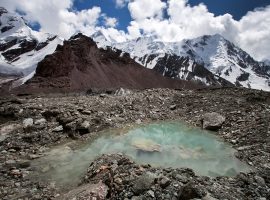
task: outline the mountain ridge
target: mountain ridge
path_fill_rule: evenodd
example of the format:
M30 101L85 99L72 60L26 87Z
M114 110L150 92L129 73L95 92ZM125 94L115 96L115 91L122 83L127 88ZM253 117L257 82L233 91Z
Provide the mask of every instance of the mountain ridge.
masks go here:
M116 89L120 88L137 89L160 88L189 89L198 88L198 86L194 83L181 80L174 80L163 76L155 71L145 68L134 61L128 54L121 51L110 48L104 49L98 48L96 44L91 38L80 33L73 36L68 40L64 41L63 45L58 45L54 53L46 56L37 66L35 75L23 85L17 88L17 91L44 92L62 92L85 91L92 89Z
M185 39L178 42L163 42L159 40L154 36L147 36L119 43L101 30L99 30L91 36L97 44L99 48L105 49L109 46L114 49L118 49L129 54L136 62L145 67L156 71L164 76L175 79L185 80L198 82L207 86L239 86L248 88L259 89L270 91L270 67L269 62L256 62L251 56L231 42L227 40L219 34L202 36L194 39ZM5 8L0 8L0 83L15 80L11 87L16 87L24 83L34 76L37 65L41 61L48 55L54 53L57 45L63 43L63 39L55 35L38 32L33 30L28 26L23 18L16 14L10 13Z
M207 85L219 86L233 85L256 89L262 89L270 91L269 70L270 67L254 60L250 55L219 34L202 36L194 39L184 40L177 42L162 42L151 36L143 37L133 40L121 43L110 43L110 41L106 41L106 37L101 38L101 33L97 39L94 35L92 35L93 39L98 43L99 47L103 48L109 44L114 47L128 53L139 63L148 68L153 69L168 77L189 80L199 81ZM194 66L205 67L200 71L208 71L212 73L211 78L202 74L196 73L199 71L194 70Z

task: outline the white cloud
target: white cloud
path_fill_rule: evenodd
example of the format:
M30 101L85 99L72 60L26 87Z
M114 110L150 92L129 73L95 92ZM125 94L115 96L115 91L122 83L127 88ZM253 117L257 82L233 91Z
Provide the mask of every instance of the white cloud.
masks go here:
M197 6L192 7L188 5L186 0L168 0L167 11L169 18L165 19L151 15L148 18L144 17L139 18L133 15L133 19L136 23L132 22L128 30L137 28L143 30L144 33L149 34L155 34L163 40L168 41L177 41L188 38L192 38L207 34L222 33L227 31L228 25L233 25L234 21L231 15L227 14L222 16L215 17L214 14L210 13L207 8L204 4L200 4ZM129 6L131 14L133 12L132 7ZM133 4L136 2L142 0L134 0ZM159 0L152 0L159 3ZM132 27L135 23L137 27ZM152 1L151 5L155 4ZM159 11L163 9L162 7Z
M116 27L118 24L118 20L115 18L105 16L104 18L105 22L105 25L108 27Z
M166 5L159 0L133 0L128 6L130 12L133 20L127 28L128 32L131 37L137 37L143 34L153 34L163 41L179 41L183 39L187 39L197 37L208 34L214 34L218 33L235 43L249 53L255 58L259 60L263 59L270 58L270 6L247 13L241 20L237 21L229 14L227 14L216 16L207 9L206 5L202 4L195 6L191 6L188 4L188 0L168 0ZM163 19L162 14L165 9L169 17Z
M262 9L258 9L252 12L248 12L239 22L239 30L238 37L236 42L241 45L241 47L256 58L260 60L266 59L270 59L270 6L267 7Z
M97 24L105 15L102 14L100 7L93 7L85 10L77 11L73 9L73 0L36 0L32 1L28 0L1 0L0 5L6 8L11 11L21 10L26 14L25 18L31 22L38 22L41 27L41 31L57 34L65 38L68 38L76 32L81 32L87 35L89 35L95 32ZM106 17L104 20L109 27L113 26L117 24L117 19L116 21L112 18Z
M159 0L136 0L129 3L128 6L130 13L133 19L138 20L145 20L143 19L154 17L161 18L163 14L163 10L166 6L166 3L163 2Z
M135 21L131 21L130 24L131 25L127 27L128 32L132 39L135 38L139 37L141 36L140 29L140 25Z
M116 8L122 8L126 6L126 4L130 1L128 0L115 0L116 6Z

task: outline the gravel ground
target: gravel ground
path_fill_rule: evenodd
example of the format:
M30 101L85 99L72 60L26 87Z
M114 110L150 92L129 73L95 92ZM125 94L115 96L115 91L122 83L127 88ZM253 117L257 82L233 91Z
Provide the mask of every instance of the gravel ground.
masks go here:
M21 96L1 97L0 104L0 199L71 199L75 198L80 199L186 199L270 199L270 131L269 127L270 113L270 94L265 92L247 89L225 88L226 89L181 90L155 89L140 91L118 91L117 95L104 93L96 94L55 94L35 96ZM197 127L202 127L202 121L204 114L216 112L225 118L224 125L214 133L229 143L237 150L236 154L238 158L252 167L253 171L247 174L240 173L235 177L219 177L215 178L196 176L191 169L164 169L138 165L123 155L104 155L91 163L87 173L80 186L65 194L55 185L31 179L31 174L35 173L35 169L31 166L32 160L37 159L56 145L71 140L85 140L97 135L99 131L109 128L119 128L134 123L145 123L163 120L181 120Z

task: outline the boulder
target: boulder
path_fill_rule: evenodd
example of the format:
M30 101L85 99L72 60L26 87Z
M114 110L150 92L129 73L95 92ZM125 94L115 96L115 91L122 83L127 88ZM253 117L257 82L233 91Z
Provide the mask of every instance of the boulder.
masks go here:
M200 187L196 185L192 182L189 182L180 189L178 195L178 199L180 200L184 200L199 199L204 198L202 197L206 196L206 192Z
M41 118L41 119L36 120L34 124L37 125L45 125L47 121L46 120L45 118Z
M90 125L91 124L87 121L85 121L81 123L77 125L77 126L76 130L79 131L80 134L83 135L81 134L85 134L89 133Z
M163 188L165 188L170 185L171 181L168 177L162 177L160 181L160 186Z
M219 130L222 126L222 125L225 121L225 117L217 113L213 112L209 113L207 113L203 116L202 121L202 125L203 129L215 131Z
M147 152L161 152L161 146L153 141L149 139L144 139L143 138L139 139L133 140L131 145L137 149L138 151Z
M33 126L34 121L33 120L32 118L26 118L28 119L24 119L23 122L23 127L26 128Z
M175 110L177 107L175 104L174 105L170 105L169 109L170 107L170 110Z
M56 127L51 131L55 132L59 132L63 131L63 126L61 125L57 127Z
M138 195L142 194L143 192L147 191L151 188L152 184L154 181L154 176L152 176L149 174L144 174L138 178L134 181L133 187L132 189L135 194Z

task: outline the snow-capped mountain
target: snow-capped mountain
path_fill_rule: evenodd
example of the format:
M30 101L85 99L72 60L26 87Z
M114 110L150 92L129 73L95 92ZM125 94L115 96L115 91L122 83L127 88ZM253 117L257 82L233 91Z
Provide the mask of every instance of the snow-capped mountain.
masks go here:
M267 59L265 60L261 62L260 61L261 69L265 72L263 73L268 73L266 74L270 75L270 60Z
M244 51L220 35L218 34L204 36L189 40L183 40L179 42L165 42L159 41L154 37L144 37L121 43L109 42L104 35L103 38L100 32L98 37L92 36L95 41L102 47L110 45L129 53L137 62L148 68L153 69L161 73L165 76L187 80L201 81L207 85L233 85L256 89L261 89L270 91L270 76L269 71L270 67L266 64L262 65L261 63L256 61Z
M0 8L0 75L7 77L22 77L18 82L22 83L32 77L35 71L38 62L42 60L45 56L54 52L57 45L62 43L62 39L57 36L40 32L34 31L28 26L23 18L13 13L9 13L5 8Z
M116 41L107 34L102 32L102 30L100 30L96 32L90 37L92 38L96 39L94 40L99 42L97 42L98 47L102 47L111 46L111 44L113 44L117 43Z
M149 69L152 69L160 73L164 76L172 78L200 82L207 85L229 86L233 85L256 89L261 89L270 91L270 63L266 61L264 62L257 62L248 54L220 35L203 36L193 39L176 42L163 42L152 36L139 38L134 40L118 43L109 35L100 30L91 36L97 44L99 48L109 46L127 53L138 63ZM0 8L0 84L15 79L19 79L13 83L13 86L20 85L33 76L38 63L44 59L46 55L54 53L58 44L62 44L63 40L57 36L35 31L28 26L23 18L16 14L10 13L5 8Z
M161 75L153 70L147 69L137 63L126 53L124 53L120 50L116 50L108 47L106 50L99 48L91 38L80 33L73 36L68 40L64 41L63 45L59 45L54 53L45 57L37 66L35 75L23 85L14 89L13 92L18 92L19 93L23 91L32 92L63 92L86 91L90 89L109 90L120 88L140 89L153 88L166 88L191 89L198 88L198 84L193 84L189 82L181 80L175 80Z

